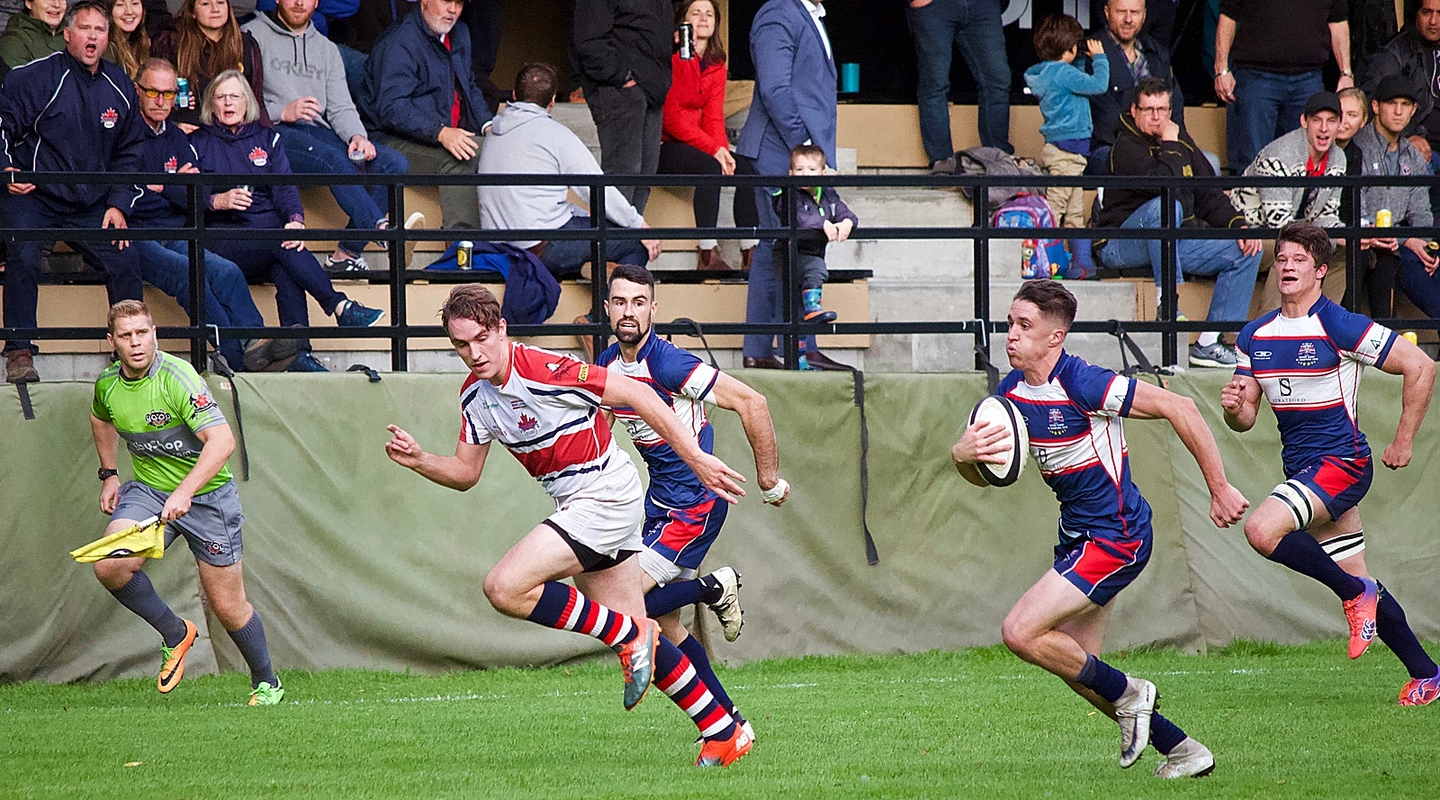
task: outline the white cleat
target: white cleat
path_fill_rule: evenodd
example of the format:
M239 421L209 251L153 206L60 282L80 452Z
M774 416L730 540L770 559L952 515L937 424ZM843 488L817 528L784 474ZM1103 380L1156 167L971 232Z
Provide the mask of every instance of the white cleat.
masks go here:
M1121 697L1115 702L1114 707L1121 734L1121 750L1119 761L1121 768L1128 768L1137 762L1149 743L1150 735L1150 718L1157 706L1158 694L1155 685L1147 680L1127 676L1128 685Z
M1213 773L1215 766L1215 761L1212 753L1207 747L1192 738L1187 737L1181 744L1165 756L1165 760L1154 771L1155 778L1170 779L1189 777L1203 777Z
M727 642L737 641L743 626L743 614L739 598L740 581L741 575L731 567L725 565L710 574L720 583L723 591L720 600L708 606L716 615L722 627L723 635Z

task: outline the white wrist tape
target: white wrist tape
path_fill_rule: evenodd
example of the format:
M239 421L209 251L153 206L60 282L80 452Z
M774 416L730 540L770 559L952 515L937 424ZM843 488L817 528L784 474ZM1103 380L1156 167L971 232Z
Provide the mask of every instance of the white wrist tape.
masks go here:
M789 484L782 478L777 480L775 486L767 490L762 490L762 498L765 503L772 504L784 498L789 490Z

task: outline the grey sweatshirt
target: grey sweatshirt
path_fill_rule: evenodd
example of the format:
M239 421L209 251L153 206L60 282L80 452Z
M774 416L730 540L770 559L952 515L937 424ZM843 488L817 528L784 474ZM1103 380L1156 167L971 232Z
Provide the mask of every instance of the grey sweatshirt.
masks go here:
M311 23L302 33L296 33L274 18L272 12L261 14L242 27L257 40L264 63L264 102L272 120L279 124L284 107L300 97L311 96L318 100L323 110L321 118L314 123L331 129L346 144L356 135L368 138L347 86L345 69L337 46L318 32Z
M508 104L495 118L480 150L478 172L482 174L602 174L601 167L578 137L562 124L552 119L547 110L532 103L517 102ZM520 186L482 186L478 188L482 229L558 229L574 216L586 213L569 202L566 191L572 191L588 204L590 191L586 186L524 185ZM643 227L644 219L615 187L606 187L606 217L613 223L629 228ZM518 241L510 243L523 249L536 245L536 241Z
M1427 187L1378 186L1362 189L1362 215L1373 221L1379 209L1390 209L1393 216L1393 224L1399 226L1430 227L1434 221ZM1355 139L1363 155L1363 175L1388 175L1384 161L1389 146L1376 129L1375 122L1371 121L1356 134ZM1429 164L1403 134L1397 141L1399 176L1415 176L1428 175Z

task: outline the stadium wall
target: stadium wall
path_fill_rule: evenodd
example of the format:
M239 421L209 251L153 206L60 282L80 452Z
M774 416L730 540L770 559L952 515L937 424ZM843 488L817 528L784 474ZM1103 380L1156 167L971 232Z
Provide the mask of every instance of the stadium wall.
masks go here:
M387 422L405 426L426 448L447 453L457 434L459 376L388 374L377 384L355 375L255 375L237 379L252 479L238 482L247 517L244 558L248 596L263 613L274 660L280 669L372 668L425 671L554 664L598 652L593 640L500 617L480 591L484 571L552 508L541 490L506 453L493 452L480 485L465 495L442 489L392 464L381 451ZM744 574L745 636L731 646L713 634L719 657L730 664L768 657L857 652L899 653L995 644L1005 611L1050 563L1057 505L1031 465L1019 483L1007 489L976 489L957 477L947 455L984 383L979 375L887 375L868 377L870 524L881 562L867 566L860 521L859 412L847 374L741 373L769 398L792 500L779 511L762 505L755 491L734 509L708 564L735 564ZM7 556L8 576L0 585L0 680L78 681L153 674L156 637L117 603L66 552L97 537L103 529L88 418L90 384L42 383L30 386L36 420L24 420L14 388L0 390L0 544ZM1127 424L1133 475L1155 509L1156 548L1144 576L1118 600L1107 650L1153 643L1197 652L1239 638L1295 642L1345 633L1339 604L1324 588L1256 556L1238 529L1218 530L1208 522L1208 494L1191 456L1164 422ZM1440 522L1434 472L1440 461L1440 423L1432 413L1415 445L1413 467L1396 472L1381 468L1364 506L1370 566L1405 603L1412 624L1423 639L1440 637ZM1253 432L1240 437L1223 428L1217 395L1227 376L1186 374L1172 379L1172 388L1195 399L1219 441L1230 480L1254 501L1281 480L1275 422L1266 410ZM203 630L186 671L241 668L238 654L213 618L204 623L193 561L181 544L149 569L163 595ZM1362 398L1362 420L1380 454L1399 415L1400 379L1370 371ZM716 420L720 456L749 476L754 466L736 416L720 412ZM230 383L211 378L222 408L234 419Z

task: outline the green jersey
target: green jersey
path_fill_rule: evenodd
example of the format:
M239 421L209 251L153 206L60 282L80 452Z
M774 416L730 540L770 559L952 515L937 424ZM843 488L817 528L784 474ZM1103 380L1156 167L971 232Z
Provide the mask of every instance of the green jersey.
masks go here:
M226 424L226 420L198 373L184 360L159 351L146 376L133 380L125 377L118 362L103 371L96 381L92 412L96 418L111 423L128 444L136 480L161 491L172 493L195 467L203 445L196 433L214 426ZM222 467L218 474L196 492L202 494L215 490L232 479L228 467Z

